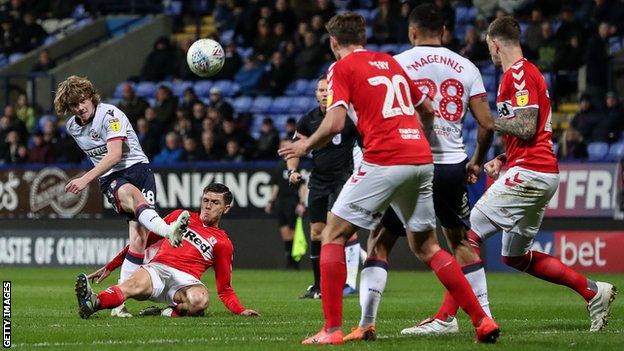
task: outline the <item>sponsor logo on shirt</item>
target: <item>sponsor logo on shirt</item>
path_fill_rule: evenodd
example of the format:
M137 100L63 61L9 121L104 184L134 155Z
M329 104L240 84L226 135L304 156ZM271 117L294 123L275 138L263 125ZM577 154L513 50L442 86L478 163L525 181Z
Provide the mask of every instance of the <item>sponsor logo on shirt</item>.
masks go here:
M212 237L208 238L204 238L190 229L187 229L183 237L184 240L190 243L199 250L203 257L207 260L213 260L213 254L214 246L217 242L216 238Z
M504 101L502 102L498 102L497 104L497 108L498 114L500 118L509 118L514 117L513 108L510 102L511 101Z
M103 146L96 147L92 149L88 150L85 150L86 155L90 157L95 157L100 156L107 153L107 149L106 145L101 145Z
M379 69L388 70L389 70L389 63L386 61L369 61L369 64Z
M92 140L96 141L100 139L100 137L98 133L95 129L90 129L89 134Z
M400 134L402 139L421 139L420 131L418 129L410 128L399 128L398 130Z

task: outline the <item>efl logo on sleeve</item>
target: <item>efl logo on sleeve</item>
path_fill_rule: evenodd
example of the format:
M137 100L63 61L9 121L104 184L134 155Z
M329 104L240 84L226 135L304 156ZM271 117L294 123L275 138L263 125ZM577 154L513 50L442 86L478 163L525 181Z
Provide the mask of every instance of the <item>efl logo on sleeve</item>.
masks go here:
M3 281L3 296L2 294L3 306L2 312L3 318L3 348L11 348L11 281Z
M121 131L121 124L119 120L120 119L114 118L109 120L109 126L112 132L117 132Z
M516 92L516 104L519 106L525 106L528 104L529 98L529 92L526 90L521 90Z

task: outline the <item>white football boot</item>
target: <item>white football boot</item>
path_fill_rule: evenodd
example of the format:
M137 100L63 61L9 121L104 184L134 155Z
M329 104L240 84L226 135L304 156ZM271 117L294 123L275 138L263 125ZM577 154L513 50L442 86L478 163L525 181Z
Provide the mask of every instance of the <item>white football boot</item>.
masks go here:
M132 315L127 309L125 305L126 304L123 304L111 310L111 316L115 317L124 318L128 318L132 317Z
M458 333L459 331L457 319L452 315L447 321L445 321L438 319L428 318L424 320L414 327L406 328L401 331L401 335L441 335L454 333Z
M175 222L170 225L171 229L170 233L166 237L170 243L173 247L177 247L181 245L183 238L183 236L188 226L190 216L189 212L185 210L185 211L181 212Z
M595 282L598 289L597 294L588 302L587 308L591 322L590 332L594 332L602 330L607 325L610 315L611 305L614 300L617 293L617 288L608 283L602 282Z

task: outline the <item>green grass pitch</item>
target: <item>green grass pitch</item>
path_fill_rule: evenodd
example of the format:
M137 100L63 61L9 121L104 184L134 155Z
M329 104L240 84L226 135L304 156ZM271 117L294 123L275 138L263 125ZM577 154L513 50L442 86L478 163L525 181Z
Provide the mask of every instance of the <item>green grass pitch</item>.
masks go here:
M210 291L210 306L206 317L197 318L134 317L130 319L111 318L108 311L101 311L86 321L78 317L73 287L75 276L81 269L15 268L0 267L0 278L12 281L12 303L13 347L17 349L98 350L244 350L289 350L306 348L299 345L300 339L320 329L322 318L320 300L298 300L311 278L308 271L297 272L238 270L234 273L233 284L244 305L258 310L262 316L254 319L231 315L223 306L216 295L211 271L206 274L204 280ZM589 322L583 300L567 288L546 283L527 275L517 274L488 274L492 310L503 331L497 345L473 344L474 333L465 314L459 314L460 334L442 337L401 337L399 331L434 313L442 297L442 287L430 272L391 272L377 323L379 341L345 344L344 349L396 350L428 350L624 350L624 295L615 300L611 321L607 329L599 333L588 333ZM345 300L345 330L356 324L359 317L358 298L352 297ZM609 281L624 289L624 275L592 275L593 278ZM127 306L133 312L154 303L130 301ZM98 291L113 283L114 279L110 277L102 285L94 287Z

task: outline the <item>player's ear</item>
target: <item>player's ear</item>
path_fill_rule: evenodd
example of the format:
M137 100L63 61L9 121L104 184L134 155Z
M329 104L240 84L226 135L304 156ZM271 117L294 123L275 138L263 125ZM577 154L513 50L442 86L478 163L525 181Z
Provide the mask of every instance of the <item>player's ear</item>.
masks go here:
M408 38L411 44L414 46L417 38L417 30L415 25L411 24L409 24L408 29Z
M231 203L230 205L225 205L225 207L223 213L224 214L228 213L232 206L231 207Z

